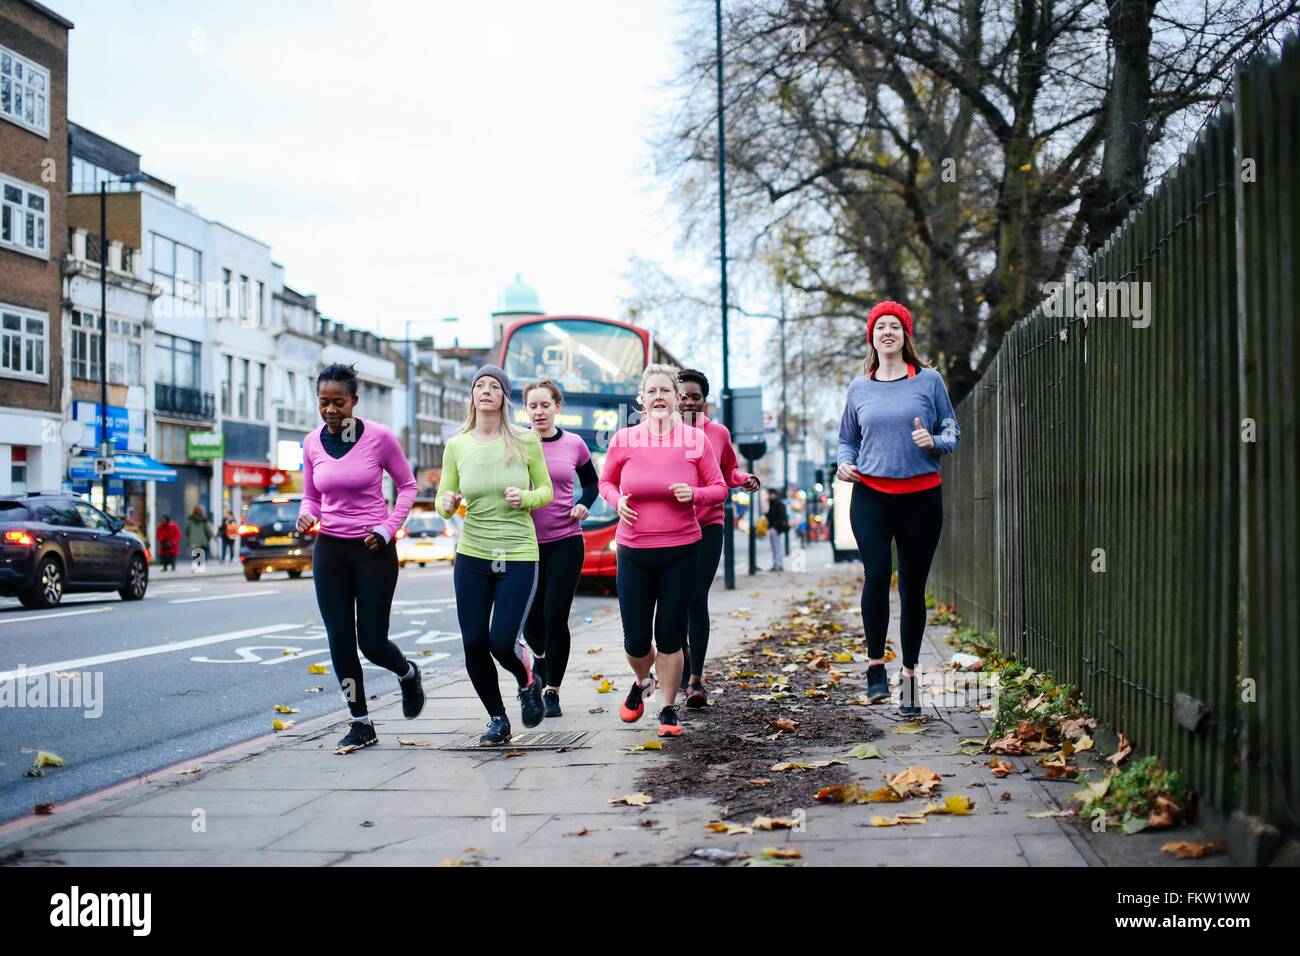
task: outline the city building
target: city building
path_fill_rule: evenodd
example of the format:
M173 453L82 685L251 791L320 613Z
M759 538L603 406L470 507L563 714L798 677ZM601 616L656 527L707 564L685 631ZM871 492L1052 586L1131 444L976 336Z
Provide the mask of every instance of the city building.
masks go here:
M68 141L67 108L68 33L74 24L33 0L0 0L0 493L9 494L60 489L63 460L63 355L61 263L67 243L66 192Z

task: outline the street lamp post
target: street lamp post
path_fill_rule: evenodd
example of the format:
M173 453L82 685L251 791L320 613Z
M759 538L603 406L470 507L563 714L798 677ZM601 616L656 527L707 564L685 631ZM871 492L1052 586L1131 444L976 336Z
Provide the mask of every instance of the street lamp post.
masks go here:
M100 182L100 275L101 309L99 318L101 379L100 398L100 437L99 458L105 462L111 457L113 447L108 425L108 376L107 343L109 324L107 313L107 280L108 258L107 217L107 186L111 181L132 184L146 181L146 177L140 174L128 174L115 179L105 179ZM101 507L107 513L109 474L105 469L101 474Z
M726 227L725 129L724 124L722 18L722 0L715 0L716 75L717 99L717 118L720 245L720 277L723 386L722 393L724 424L730 433L733 429L733 415L729 373L727 258ZM734 509L729 494L724 505L724 585L727 590L735 589Z

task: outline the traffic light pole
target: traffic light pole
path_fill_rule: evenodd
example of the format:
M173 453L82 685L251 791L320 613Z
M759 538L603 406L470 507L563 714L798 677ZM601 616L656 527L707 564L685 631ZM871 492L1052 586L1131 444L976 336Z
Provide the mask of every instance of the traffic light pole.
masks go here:
M733 410L729 375L727 259L726 228L725 132L724 123L722 20L721 0L715 0L717 116L719 205L720 217L720 273L723 386L722 393L724 424L730 433L733 427ZM724 587L729 590L735 589L735 554L734 541L735 519L731 497L728 493L724 507Z

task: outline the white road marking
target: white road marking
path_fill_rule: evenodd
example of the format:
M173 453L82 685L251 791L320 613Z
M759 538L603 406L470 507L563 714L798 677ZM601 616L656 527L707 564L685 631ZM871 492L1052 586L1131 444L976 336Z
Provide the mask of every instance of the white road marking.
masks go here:
M88 657L68 660L32 667L25 667L21 671L0 671L0 682L64 670L75 670L98 665L180 651L229 641L261 636L299 629L299 624L266 625L203 637Z
M112 611L112 607L100 607L84 610L67 611L44 614L29 615L17 617L7 617L0 618L0 624L10 624L64 617L100 613Z
M269 589L271 590L251 591L240 594L231 594L173 600L167 603L175 605L220 600L234 599L265 596L273 594L280 593L275 589Z
M461 636L456 634L441 636L443 632L434 630L428 632L423 636L416 640L414 644L422 645L442 643L461 640Z

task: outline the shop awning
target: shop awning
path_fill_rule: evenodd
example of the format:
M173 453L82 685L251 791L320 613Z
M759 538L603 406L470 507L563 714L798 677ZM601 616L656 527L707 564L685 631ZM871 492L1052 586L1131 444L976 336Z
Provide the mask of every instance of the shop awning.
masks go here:
M146 455L137 453L117 453L115 457L115 471L110 478L126 480L163 482L168 483L177 481L177 471ZM96 452L88 451L70 461L69 478L74 481L98 480L94 467L94 460L99 456Z

